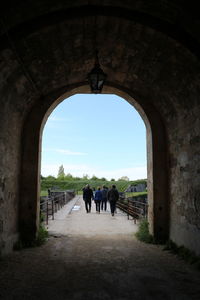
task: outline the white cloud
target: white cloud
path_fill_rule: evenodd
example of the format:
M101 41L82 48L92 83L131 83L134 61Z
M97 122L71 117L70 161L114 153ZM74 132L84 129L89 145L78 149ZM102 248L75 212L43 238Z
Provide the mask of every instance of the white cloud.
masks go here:
M81 152L77 152L66 149L62 149L50 148L45 148L41 150L44 152L51 152L49 151L59 153L66 155L88 155L85 153Z
M90 178L94 175L100 178L104 177L107 179L115 178L116 180L123 176L128 176L130 180L134 180L147 178L147 173L146 166L142 166L126 168L111 170L102 170L98 168L92 167L88 165L82 164L73 165L71 164L63 164L65 172L65 173L69 173L73 175L74 176L82 177L84 173L85 174L88 174ZM43 176L54 175L52 176L57 176L60 164L44 164L43 163L41 172Z
M123 176L127 176L130 180L134 180L147 178L147 170L146 166L137 166L139 167L134 167L118 169L110 171L111 170L103 172L106 174L104 176L102 175L101 177L105 177L110 179L113 178L118 179L122 177Z
M49 116L47 120L44 128L44 132L49 129L58 129L63 128L64 124L62 123L69 122L73 121L68 118L64 118L52 116Z
M71 121L69 119L65 118L50 116L49 115L48 121L56 122L60 122Z
M86 153L80 152L76 152L69 150L65 149L67 150L63 149L55 149L56 152L61 153L67 155L86 155Z

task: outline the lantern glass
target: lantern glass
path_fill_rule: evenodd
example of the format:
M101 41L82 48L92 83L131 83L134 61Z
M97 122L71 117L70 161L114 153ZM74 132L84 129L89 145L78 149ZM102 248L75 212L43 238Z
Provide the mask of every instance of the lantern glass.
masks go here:
M96 94L101 93L103 86L107 76L100 67L99 63L98 62L98 58L97 56L94 68L91 71L88 75L88 80L90 85L91 91L91 92Z

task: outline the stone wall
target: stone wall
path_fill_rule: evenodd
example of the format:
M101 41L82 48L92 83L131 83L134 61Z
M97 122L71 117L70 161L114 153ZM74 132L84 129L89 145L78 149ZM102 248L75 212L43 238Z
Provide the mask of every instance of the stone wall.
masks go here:
M146 186L147 188L146 184L140 183L142 184L129 185L125 192L141 192L146 191Z
M99 7L83 7L86 1L63 1L50 1L29 1L29 5L23 1L16 7L12 6L12 11L4 6L0 12L2 16L0 55L0 129L0 246L2 253L9 252L17 238L18 234L32 237L36 234L38 219L40 156L40 143L42 126L49 113L61 100L62 95L79 92L87 85L86 75L94 65L94 35L97 31L96 38L99 50L100 63L107 76L106 91L111 93L115 90L134 106L139 107L139 111L146 121L148 146L148 190L150 197L150 210L149 217L152 233L168 237L178 244L182 244L200 254L200 238L199 210L200 194L199 184L200 170L199 150L200 142L200 99L200 70L198 40L200 35L195 24L195 14L191 17L190 10L184 6L178 7L178 1L173 2L167 1L158 7L155 1L150 1L152 5L146 5L147 1L111 1L94 1ZM98 27L94 31L95 21Z
M200 164L200 155L199 151L200 143L200 134L199 130L200 126L199 107L195 102L194 93L193 94L193 98L187 97L188 104L190 108L182 112L177 120L175 130L171 134L171 139L178 141L170 144L170 155L171 177L171 188L170 192L171 200L171 216L170 237L179 245L184 245L188 248L193 250L200 255L200 239L198 238L200 229L200 188L199 184Z
M19 64L13 52L9 49L5 49L1 54L0 58L1 64L0 95L1 93L0 106L0 156L0 255L3 255L12 251L13 245L17 240L19 236L19 205L20 183L21 155L23 151L21 143L24 116L27 111L27 107L31 100L31 88L20 69Z

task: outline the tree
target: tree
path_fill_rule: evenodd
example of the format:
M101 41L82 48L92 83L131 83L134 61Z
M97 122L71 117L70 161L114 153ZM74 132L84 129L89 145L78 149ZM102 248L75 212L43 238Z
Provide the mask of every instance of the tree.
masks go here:
M122 177L117 180L129 181L129 178L126 176L122 176Z
M72 181L73 177L69 172L66 176L65 174L65 179L70 180L71 179Z
M112 177L111 181L115 181L114 177L113 179Z
M89 175L87 174L83 174L83 180L88 180L89 179Z
M91 180L99 180L99 178L94 175L91 177Z
M62 178L63 179L65 175L64 170L64 168L62 164L59 168L57 178Z
M102 181L106 181L106 178L104 177L101 178Z
M50 175L49 174L46 178L47 181L55 180L56 178L54 176Z

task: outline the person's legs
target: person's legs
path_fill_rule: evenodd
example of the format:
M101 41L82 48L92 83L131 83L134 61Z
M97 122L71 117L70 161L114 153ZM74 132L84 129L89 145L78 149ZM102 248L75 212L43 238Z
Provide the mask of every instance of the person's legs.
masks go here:
M98 203L99 202L95 201L96 209L96 213L98 210Z
M91 200L92 199L88 200L88 211L91 212Z
M114 202L110 201L110 206L111 214L113 214L113 203Z
M100 201L96 201L96 212L100 213Z
M110 207L112 216L114 216L115 208L115 206L116 202L114 201L110 201Z
M116 213L116 202L114 200L113 207L114 213Z
M100 214L100 211L101 201L99 201L98 206L98 210Z
M101 203L101 210L103 210L104 202L104 200L102 200Z
M88 202L89 201L85 200L85 207L87 214L89 210L88 209Z
M106 211L107 207L107 199L106 198L102 200L101 209L105 211Z
M107 208L107 200L105 200L104 205L104 209L106 212Z

